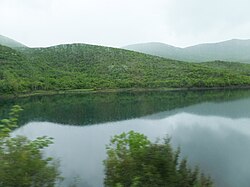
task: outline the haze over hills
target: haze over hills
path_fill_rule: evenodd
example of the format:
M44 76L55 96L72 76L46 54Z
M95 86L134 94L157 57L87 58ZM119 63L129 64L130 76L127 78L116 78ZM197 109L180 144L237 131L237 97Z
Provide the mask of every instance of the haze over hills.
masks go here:
M157 56L184 61L195 62L202 62L219 60L224 61L232 61L237 62L250 63L250 40L244 40L235 39L217 43L211 43L201 44L184 48L175 47L173 46L161 43L144 43L131 45L123 47L125 49L144 53Z
M21 44L21 43L7 37L0 35L0 45L6 46L11 48L15 48L26 47L28 46L26 46L23 44Z

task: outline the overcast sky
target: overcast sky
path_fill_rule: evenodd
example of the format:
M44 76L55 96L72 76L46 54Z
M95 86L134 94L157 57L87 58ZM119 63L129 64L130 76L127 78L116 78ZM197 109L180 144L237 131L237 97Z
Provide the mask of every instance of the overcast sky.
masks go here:
M250 0L0 0L0 35L7 36L31 47L40 46L49 46L64 43L72 43L76 42L118 47L136 43L147 42L161 42L180 47L188 46L200 43L221 41L235 38L244 39L250 39L250 16L249 12L250 4Z

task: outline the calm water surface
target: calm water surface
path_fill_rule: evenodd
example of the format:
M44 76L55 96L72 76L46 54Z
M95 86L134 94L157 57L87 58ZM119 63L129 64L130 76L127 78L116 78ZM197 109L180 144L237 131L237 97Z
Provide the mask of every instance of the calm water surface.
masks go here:
M19 99L3 100L0 101L0 116L6 116L8 109L14 104L19 104L25 109L20 120L20 127L13 133L25 135L31 138L39 136L47 135L55 138L53 145L46 150L46 154L59 159L61 163L61 167L62 175L66 178L61 186L67 186L76 182L79 186L94 187L98 187L102 186L103 180L103 165L102 163L105 158L105 146L113 135L133 130L143 133L153 140L159 137L163 137L167 134L172 137L172 143L175 147L180 146L182 151L180 156L188 158L190 165L198 165L207 173L211 175L218 187L249 187L250 181L249 175L250 171L250 91L239 90L240 91L179 92L116 93L100 94L65 95L49 96L42 96Z

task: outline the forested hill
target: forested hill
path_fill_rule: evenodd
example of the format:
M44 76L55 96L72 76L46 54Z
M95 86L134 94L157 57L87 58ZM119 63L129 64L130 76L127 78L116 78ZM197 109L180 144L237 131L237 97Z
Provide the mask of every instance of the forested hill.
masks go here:
M3 64L4 61L19 61L23 60L23 55L19 52L15 50L5 46L1 45L0 46L0 60Z
M58 90L81 89L104 89L127 88L182 88L205 87L218 87L241 86L246 86L250 85L250 65L238 64L238 71L234 71L234 68L229 68L226 62L222 62L225 67L219 68L213 64L199 64L182 62L148 55L141 53L120 49L82 44L71 44L69 45L62 45L46 48L28 48L17 51L3 46L0 47L0 94L28 92L43 90Z

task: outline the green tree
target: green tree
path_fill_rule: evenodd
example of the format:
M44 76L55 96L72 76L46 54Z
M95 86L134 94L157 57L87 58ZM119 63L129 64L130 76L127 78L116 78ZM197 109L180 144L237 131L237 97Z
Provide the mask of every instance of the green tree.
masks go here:
M44 148L49 146L52 142L52 138L46 137L39 137L32 141L23 136L19 136L13 137L10 135L11 131L17 127L18 113L22 110L20 106L14 105L9 114L9 119L2 119L0 122L0 187L51 187L55 186L57 182L61 181L60 173L58 169L58 163L51 158L44 158L42 151Z
M105 174L104 185L107 187L175 187L209 187L213 186L211 179L200 173L198 168L192 169L188 167L186 159L179 160L180 149L174 150L170 144L170 138L165 138L163 142L159 140L154 143L150 142L147 137L142 134L137 133L133 131L114 136L107 147L107 158L104 162L105 168Z

